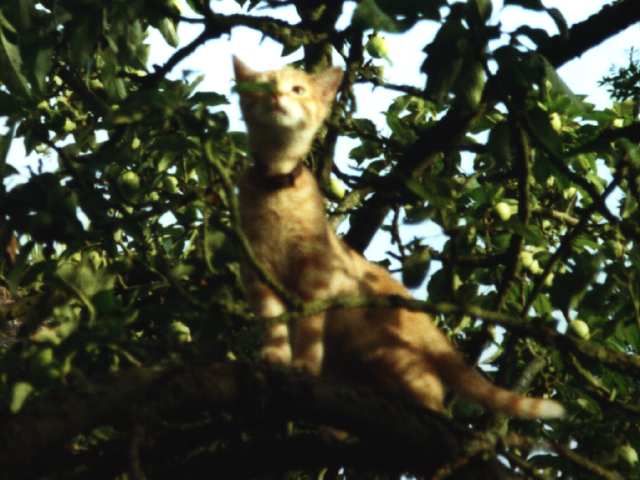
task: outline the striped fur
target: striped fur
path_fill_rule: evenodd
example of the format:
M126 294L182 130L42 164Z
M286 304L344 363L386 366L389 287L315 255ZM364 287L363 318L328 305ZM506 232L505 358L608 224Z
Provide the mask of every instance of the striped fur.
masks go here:
M410 397L430 409L442 412L445 386L491 409L522 418L557 418L563 415L563 407L556 401L526 397L493 385L474 369L466 364L447 338L435 325L427 314L398 309L353 309L332 311L298 321L291 334L285 325L273 326L266 334L263 356L268 361L294 365L315 374L324 374L352 384L362 384ZM274 190L263 188L262 183L248 174L240 181L240 210L242 226L259 260L282 284L305 300L320 300L342 295L382 295L393 294L409 297L409 292L384 269L369 262L342 242L329 226L324 215L323 199L313 175L305 168L291 186ZM313 75L289 68L260 73L233 59L238 82L267 82L273 87L269 93L240 93L241 110L248 127L250 146L254 158L269 175L287 174L309 153L314 135L328 114L342 76L340 70L332 69ZM286 310L277 296L245 269L244 275L249 299L257 314L266 317L277 316Z

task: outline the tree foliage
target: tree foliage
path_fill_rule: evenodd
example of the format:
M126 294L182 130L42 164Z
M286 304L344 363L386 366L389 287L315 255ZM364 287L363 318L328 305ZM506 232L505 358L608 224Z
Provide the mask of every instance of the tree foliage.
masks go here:
M345 0L238 0L247 14L220 15L217 1L190 0L181 8L174 0L24 0L0 2L0 169L1 311L0 386L2 393L0 464L5 478L187 478L205 470L213 477L308 478L397 478L403 472L430 478L638 478L640 371L640 126L637 118L640 93L637 59L605 79L614 100L600 111L567 88L555 70L640 19L635 0L621 0L569 29L561 13L537 0L512 0L507 3L548 14L558 27L558 35L523 25L508 33L493 18L491 0L446 1L364 0L357 3L349 28L335 30ZM168 78L182 60L208 41L222 42L236 25L254 29L282 44L284 55L303 48L302 67L315 71L339 58L347 70L334 113L308 160L327 196L327 212L335 222L348 219L347 242L363 251L378 230L389 232L405 284L427 291L428 301L353 298L303 305L295 302L280 322L324 309L398 305L430 312L472 362L492 342L489 377L534 395L550 394L567 406L568 418L549 423L503 419L454 397L444 417L394 399L263 365L255 360L263 325L246 306L237 266L243 258L259 270L236 222L233 182L248 163L245 134L231 131L220 106L230 101L223 93L199 90L200 77ZM424 88L386 83L382 69L385 48L377 31L401 33L422 22L438 22L438 34L424 47L425 61L414 69L427 75ZM356 84L396 91L383 127L356 115ZM38 169L16 182L16 168L7 161L10 146L17 141L53 169ZM175 50L163 65L149 67L146 38L154 27ZM425 234L403 244L400 233L406 224L443 231L444 246L433 246ZM348 158L362 173L354 177L339 170L346 160L333 157L340 136L357 140ZM263 15L259 7L283 8L294 4L301 21L294 24ZM180 48L176 28L181 22L201 25L202 34ZM323 424L352 432L349 442L326 438ZM347 186L346 194L336 187L336 177Z

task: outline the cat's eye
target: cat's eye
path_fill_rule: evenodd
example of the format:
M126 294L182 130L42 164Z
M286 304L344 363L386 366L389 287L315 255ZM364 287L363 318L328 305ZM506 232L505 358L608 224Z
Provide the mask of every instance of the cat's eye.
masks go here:
M303 86L299 85L294 85L292 88L292 90L295 94L300 95L304 94L306 90L305 89Z

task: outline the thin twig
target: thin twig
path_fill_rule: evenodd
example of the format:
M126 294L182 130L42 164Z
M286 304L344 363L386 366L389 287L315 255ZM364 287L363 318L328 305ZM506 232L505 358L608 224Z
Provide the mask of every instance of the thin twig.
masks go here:
M274 324L288 322L301 317L307 317L330 310L356 308L373 308L377 309L402 308L413 311L420 311L436 315L466 315L492 322L511 330L520 335L531 337L547 345L570 350L585 358L598 361L616 370L629 374L638 375L640 371L640 356L618 352L591 342L575 338L569 335L565 335L548 326L552 322L556 322L550 317L545 317L541 320L534 323L521 317L485 309L472 305L466 305L443 302L434 303L395 295L373 297L347 296L305 303L299 311L285 313L276 317L264 318L265 322Z
M544 283L550 272L554 269L556 265L569 251L573 242L584 229L597 209L601 211L607 198L619 184L621 177L621 172L618 172L614 178L599 197L595 197L589 207L584 211L578 224L564 236L559 246L544 267L542 274L535 279L534 285L521 312L523 318L527 315L533 303L544 287Z
M241 228L240 223L239 207L233 184L230 179L226 170L222 165L214 153L211 143L207 141L204 146L204 152L209 162L216 170L221 180L226 195L231 217L231 223L230 230L239 242L245 257L250 266L258 276L260 280L266 284L289 308L295 311L301 310L302 301L282 286L279 281L271 275L257 258L247 238Z

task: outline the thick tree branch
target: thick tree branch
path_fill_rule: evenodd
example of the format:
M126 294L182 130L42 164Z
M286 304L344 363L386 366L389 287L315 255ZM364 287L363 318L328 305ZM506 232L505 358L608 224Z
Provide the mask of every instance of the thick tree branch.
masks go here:
M414 173L424 168L432 157L440 152L447 151L463 140L467 130L473 121L481 115L482 111L464 112L452 108L440 121L420 135L417 141L406 149L394 170L386 177L382 181L375 194L366 201L350 218L351 227L344 240L353 248L361 252L365 249L384 220L395 197L392 192L402 191L404 180Z
M573 25L566 37L559 35L551 38L549 44L543 47L539 52L547 58L552 65L558 67L579 56L614 35L624 30L640 20L640 11L636 0L624 0L611 5L606 5L601 10L584 21Z
M437 415L399 402L384 401L369 391L357 391L287 369L278 369L265 366L231 363L189 367L176 366L134 369L94 385L82 392L61 391L36 401L18 415L0 417L0 464L5 472L16 471L43 456L52 449L58 449L75 435L102 424L126 425L142 405L146 415L161 415L171 411L228 410L258 418L268 418L270 422L294 419L342 428L368 439L377 439L389 448L400 451L416 459L424 459L423 454L426 450L440 463L455 456L459 439L469 435L468 431Z

